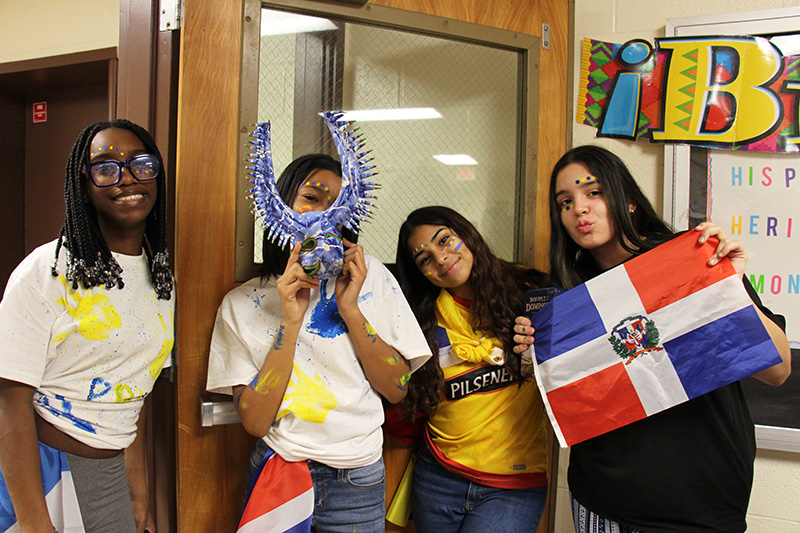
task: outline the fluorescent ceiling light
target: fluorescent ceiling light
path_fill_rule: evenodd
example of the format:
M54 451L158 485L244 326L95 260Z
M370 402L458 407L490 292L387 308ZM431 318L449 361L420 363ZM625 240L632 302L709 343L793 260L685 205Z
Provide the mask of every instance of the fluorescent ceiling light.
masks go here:
M404 109L390 109L360 110L344 111L343 120L364 122L369 121L387 121L408 120L429 119L442 118L441 114L433 108L406 108Z
M331 30L336 30L337 26L332 21L322 18L302 15L278 11L268 11L261 19L261 36L300 33Z
M433 155L434 159L435 159L446 165L478 165L477 161L468 155L464 154L440 154L438 155Z

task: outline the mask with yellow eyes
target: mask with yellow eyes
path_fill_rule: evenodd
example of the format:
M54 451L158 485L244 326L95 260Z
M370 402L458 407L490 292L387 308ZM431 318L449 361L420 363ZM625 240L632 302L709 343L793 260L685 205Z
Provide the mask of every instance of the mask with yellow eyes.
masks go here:
M253 185L249 192L253 210L268 234L268 238L277 245L294 247L296 241L301 243L300 262L305 272L318 279L328 279L337 276L342 270L344 252L340 228L343 226L358 234L362 220L369 219L375 196L371 193L380 186L369 179L376 174L367 151L363 151L364 144L360 134L356 134L350 122L341 119L344 114L337 112L323 112L323 117L333 137L342 167L341 189L334 203L324 211L295 212L281 198L276 187L272 161L270 122L256 124L249 143L251 151L248 159L250 180Z

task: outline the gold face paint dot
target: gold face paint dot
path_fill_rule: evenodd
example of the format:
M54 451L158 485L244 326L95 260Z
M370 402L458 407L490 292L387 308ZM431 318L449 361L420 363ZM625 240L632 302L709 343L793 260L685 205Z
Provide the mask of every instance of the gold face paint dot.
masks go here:
M596 181L596 177L592 176L585 176L587 177L582 177L576 180L575 179L575 184L579 185L586 182L592 181Z
M330 192L330 188L322 183L320 182L316 182L308 181L303 184L303 186L308 186L320 188L326 192Z

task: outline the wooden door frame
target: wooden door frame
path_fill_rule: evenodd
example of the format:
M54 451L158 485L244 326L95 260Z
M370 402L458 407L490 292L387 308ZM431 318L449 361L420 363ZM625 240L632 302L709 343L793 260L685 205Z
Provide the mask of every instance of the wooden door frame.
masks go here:
M174 270L175 266L174 230L175 226L175 171L173 163L175 159L177 113L177 92L179 31L159 31L160 0L120 0L119 66L115 76L115 106L112 117L129 119L150 131L161 153L167 178L167 239ZM146 428L148 447L153 453L148 455L148 471L153 490L150 499L158 531L177 531L176 385L175 378L178 361L174 358L172 368L164 370L155 385L151 397ZM178 298L175 290L172 298Z
M242 37L245 25L254 23L251 15L245 13L243 0L208 2L204 0L184 0L180 60L176 162L176 224L177 330L178 376L177 380L178 432L178 531L205 532L233 531L244 495L243 474L253 443L240 424L202 428L199 415L199 397L205 390L209 343L217 308L226 292L233 286L235 202L236 178L243 180L238 159Z

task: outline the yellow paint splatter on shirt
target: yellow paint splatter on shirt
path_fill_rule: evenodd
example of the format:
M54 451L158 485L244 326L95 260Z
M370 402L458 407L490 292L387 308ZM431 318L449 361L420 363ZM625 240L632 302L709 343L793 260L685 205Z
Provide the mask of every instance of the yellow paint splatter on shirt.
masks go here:
M105 294L82 294L78 291L70 289L67 280L62 276L58 276L60 280L68 290L68 295L76 302L73 308L67 299L59 298L56 302L65 307L70 316L79 321L76 329L59 334L54 338L54 342L60 342L73 332L77 332L88 340L105 340L109 335L111 330L121 327L122 323L121 317Z
M150 376L154 379L156 379L160 373L167 358L171 352L174 342L174 337L169 337L164 340L157 356L154 361L150 364L149 371ZM162 327L165 333L169 330L160 312L158 315ZM170 310L170 322L173 322L173 314Z
M132 389L128 385L124 384L118 384L115 388L115 395L117 403L122 403L130 401L134 399L134 393Z
M294 373L297 377L296 383L290 378L288 390L293 387L292 392L285 393L283 400L289 402L287 408L277 414L277 419L291 412L302 420L314 423L323 423L327 416L328 412L339 405L334 394L328 389L318 373L313 379L302 371L295 362L293 366Z

